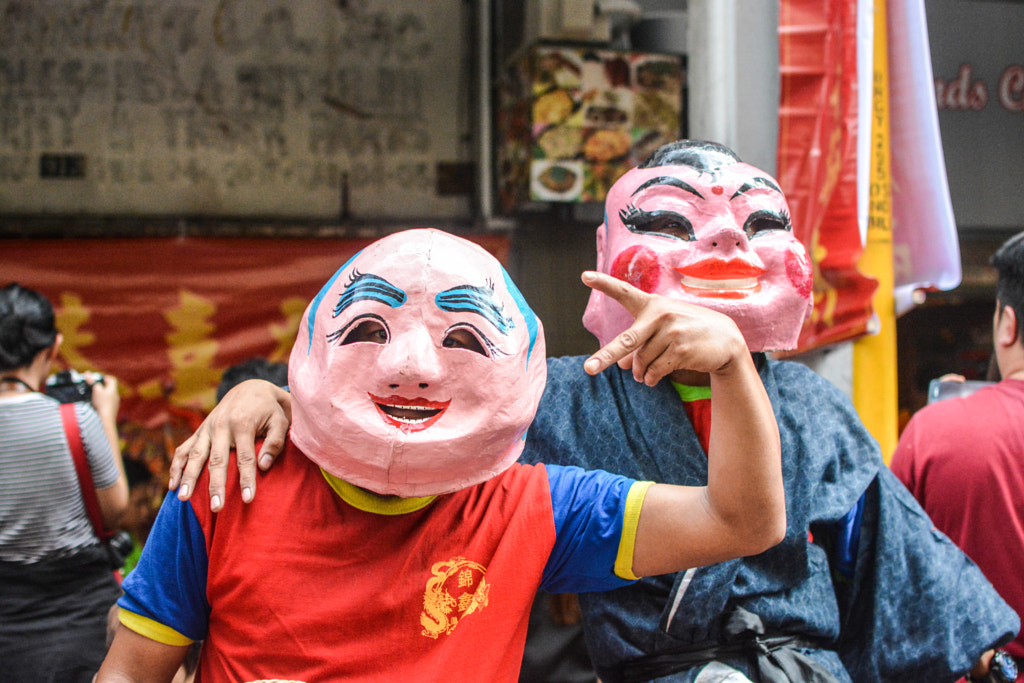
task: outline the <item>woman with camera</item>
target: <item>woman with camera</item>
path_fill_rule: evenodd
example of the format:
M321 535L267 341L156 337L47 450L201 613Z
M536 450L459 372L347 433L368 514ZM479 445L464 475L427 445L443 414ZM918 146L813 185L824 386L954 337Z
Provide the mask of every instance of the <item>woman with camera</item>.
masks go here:
M106 548L97 535L87 509L89 504L107 529L116 529L128 503L128 486L121 458L116 423L119 400L115 379L107 377L102 382L91 376L91 396L75 403L63 419L60 401L42 392L63 337L56 331L53 307L43 295L13 283L0 290L0 681L90 682L106 654L106 614L120 593ZM73 452L78 452L84 476L79 476Z

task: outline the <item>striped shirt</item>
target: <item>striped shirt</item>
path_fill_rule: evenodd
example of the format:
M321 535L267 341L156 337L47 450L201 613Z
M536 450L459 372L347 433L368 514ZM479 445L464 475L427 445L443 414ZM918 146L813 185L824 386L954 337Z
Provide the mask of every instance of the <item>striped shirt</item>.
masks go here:
M98 543L83 502L73 460L63 428L57 401L39 392L0 398L0 561L28 564L47 558L73 554L78 549ZM119 471L100 418L90 404L80 402L74 404L82 440L96 489L103 489L115 485Z

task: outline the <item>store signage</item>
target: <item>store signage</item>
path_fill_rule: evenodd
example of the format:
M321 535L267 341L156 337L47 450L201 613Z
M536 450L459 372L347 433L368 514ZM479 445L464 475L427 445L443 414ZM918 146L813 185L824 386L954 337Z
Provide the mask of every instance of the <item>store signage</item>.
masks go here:
M960 240L970 239L970 232L1004 231L1008 234L1020 229L1024 206L1024 194L1019 192L1020 161L1024 156L1024 58L1020 48L1020 37L1024 27L1024 2L1001 0L976 1L960 0L924 0L938 119L952 205Z
M990 88L983 79L976 77L974 67L971 63L965 63L960 66L957 76L947 80L935 77L936 100L939 110L960 111L980 111L986 108L993 98L990 94ZM993 92L995 102L1004 110L1015 113L1024 112L1024 66L1016 63L1002 69Z

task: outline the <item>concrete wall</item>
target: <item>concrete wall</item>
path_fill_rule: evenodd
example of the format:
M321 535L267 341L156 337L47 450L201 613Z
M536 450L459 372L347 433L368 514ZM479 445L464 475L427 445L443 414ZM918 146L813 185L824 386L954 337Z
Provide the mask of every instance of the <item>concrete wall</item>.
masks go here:
M444 165L471 161L469 5L459 0L365 0L358 2L262 0L247 3L182 0L112 3L83 0L9 0L2 3L0 30L0 212L33 214L173 214L221 216L332 217L347 211L356 217L469 216L469 192L454 197L438 189Z

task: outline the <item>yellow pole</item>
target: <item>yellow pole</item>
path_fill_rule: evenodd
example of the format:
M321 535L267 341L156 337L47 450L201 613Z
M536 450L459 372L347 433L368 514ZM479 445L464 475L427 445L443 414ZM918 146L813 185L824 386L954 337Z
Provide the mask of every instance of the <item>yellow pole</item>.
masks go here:
M874 55L870 171L870 204L865 249L859 263L861 272L878 280L878 287L872 301L877 323L877 334L870 334L854 342L852 395L854 404L865 426L879 442L884 459L888 462L895 448L898 437L898 408L896 366L896 331L892 245L891 181L890 170L889 93L886 14L886 0L874 0Z

